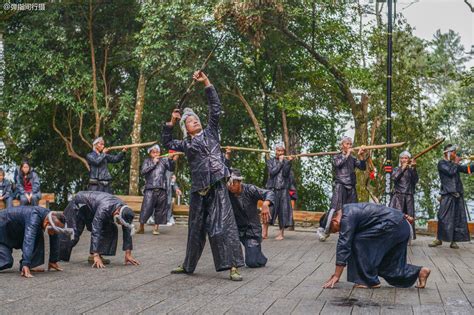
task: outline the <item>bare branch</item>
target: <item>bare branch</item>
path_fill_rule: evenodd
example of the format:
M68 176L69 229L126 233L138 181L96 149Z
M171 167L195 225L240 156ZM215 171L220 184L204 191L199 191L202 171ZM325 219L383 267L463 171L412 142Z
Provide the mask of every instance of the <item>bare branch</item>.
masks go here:
M86 159L85 159L76 153L72 145L71 141L69 141L65 135L60 131L56 124L56 119L57 107L55 107L53 115L52 124L53 130L58 134L65 144L67 151L68 155L73 158L80 160L87 169L88 170L90 170L89 166Z
M84 113L81 112L79 115L79 128L78 132L79 136L81 139L88 147L92 149L92 146L85 138L82 131L83 129L83 119Z
M93 92L93 96L92 103L94 111L95 117L95 127L94 134L97 138L100 134L100 125L101 119L98 107L97 100L97 89L98 91L97 82L97 72L95 58L95 51L93 39L93 15L94 9L92 0L89 0L89 13L87 21L88 23L88 30L89 42L91 58L92 74Z
M464 1L469 8L470 8L471 12L474 12L474 8L473 4L471 4L468 0L464 0Z

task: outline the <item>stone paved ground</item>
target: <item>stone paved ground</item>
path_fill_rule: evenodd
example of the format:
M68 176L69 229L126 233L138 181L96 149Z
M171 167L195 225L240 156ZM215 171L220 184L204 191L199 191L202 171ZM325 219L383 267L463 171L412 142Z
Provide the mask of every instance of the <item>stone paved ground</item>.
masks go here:
M183 260L186 238L186 227L177 226L163 229L161 236L154 236L150 233L134 236L135 254L142 263L140 267L122 266L123 254L112 258L112 264L104 270L92 270L86 261L90 233L85 233L73 255L70 263L62 264L66 271L35 274L36 278L27 280L19 277L17 259L14 270L0 273L0 314L72 314L83 313L106 314L142 313L147 314L261 314L398 314L474 314L474 244L460 244L462 249L452 250L445 246L433 249L426 247L431 238L419 237L409 249L409 259L412 263L429 266L433 271L426 289L396 289L385 285L379 290L352 289L352 284L342 281L335 290L322 290L321 285L334 271L335 245L337 238L333 236L325 243L317 242L314 233L304 232L288 232L286 240L280 242L272 239L263 242L264 252L269 259L267 267L259 269L242 268L243 282L232 282L227 280L228 272L215 273L209 247L204 252L195 275L170 275L170 270Z

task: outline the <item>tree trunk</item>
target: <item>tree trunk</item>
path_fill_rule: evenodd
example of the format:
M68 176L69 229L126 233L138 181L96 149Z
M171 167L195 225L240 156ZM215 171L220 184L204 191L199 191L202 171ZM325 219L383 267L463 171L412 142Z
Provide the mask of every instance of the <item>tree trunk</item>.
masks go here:
M145 93L147 80L142 70L140 74L138 83L134 117L133 128L131 136L132 140L132 144L139 143L141 142L141 128L145 99ZM131 148L131 161L129 179L129 195L138 195L139 189L140 156L139 151L140 148Z
M95 138L100 137L100 121L101 123L100 115L98 107L97 98L97 93L98 89L97 82L97 72L95 58L95 51L93 39L93 10L94 12L92 0L90 0L89 4L88 27L89 42L91 58L92 73L93 95L92 102L94 111L95 121L95 125L94 134Z
M369 98L367 94L363 94L360 103L357 104L357 107L352 109L352 113L354 118L355 126L355 131L354 142L356 146L368 144L368 108ZM367 202L369 199L369 194L365 188L368 173L364 171L357 171L357 190L359 202Z
M288 129L286 112L285 111L284 106L281 111L282 117L283 136L284 144L285 144L286 154L291 154L292 151L290 147L289 133Z

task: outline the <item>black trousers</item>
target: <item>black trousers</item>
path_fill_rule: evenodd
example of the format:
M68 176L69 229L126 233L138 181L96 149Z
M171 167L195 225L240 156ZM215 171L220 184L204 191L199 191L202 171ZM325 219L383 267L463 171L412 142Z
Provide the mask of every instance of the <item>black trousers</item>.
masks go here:
M144 197L141 209L140 216L140 224L145 224L152 215L154 215L154 220L155 224L166 224L167 222L168 211L167 192L165 189L148 189L144 191Z
M367 237L367 233L362 233L363 236L355 236L352 246L351 255L349 258L347 268L347 277L348 281L363 285L372 286L380 284L379 276L384 278L390 285L397 287L410 287L415 283L418 277L421 267L409 264L407 264L407 247L410 236L411 225L405 219L395 228L375 237Z
M208 236L213 256L216 271L221 271L230 269L233 267L240 267L244 265L244 261L241 247L236 223L226 185L222 179L213 185L204 197L197 192L191 193L188 223L188 235L186 252L186 256L183 265L184 270L188 273L194 272L203 250L206 242L206 235Z

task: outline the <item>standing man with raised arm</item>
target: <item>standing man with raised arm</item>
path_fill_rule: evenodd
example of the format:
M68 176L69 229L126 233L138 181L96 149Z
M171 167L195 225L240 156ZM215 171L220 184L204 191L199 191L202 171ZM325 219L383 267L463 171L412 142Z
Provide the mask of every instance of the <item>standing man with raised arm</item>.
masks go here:
M172 271L172 273L189 274L194 272L203 250L206 242L206 234L208 235L216 271L230 270L230 279L239 282L242 278L237 268L244 265L243 256L234 215L226 185L226 181L230 174L225 164L220 145L219 123L222 107L216 90L207 77L202 71L196 71L193 75L193 79L205 85L209 114L207 127L203 130L199 117L189 108L185 108L182 117L179 110L174 110L170 121L164 125L162 135L162 142L167 149L185 153L190 168L192 184L191 188L186 256L182 265ZM184 140L173 140L173 128L178 121L183 133Z

